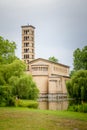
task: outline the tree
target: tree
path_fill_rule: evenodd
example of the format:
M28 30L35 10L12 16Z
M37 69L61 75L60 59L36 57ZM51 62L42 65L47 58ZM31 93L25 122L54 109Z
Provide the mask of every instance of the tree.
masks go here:
M16 55L15 57L15 52L16 46L15 42L10 42L9 40L5 40L4 38L0 36L0 64L3 64L10 63L15 59L17 59Z
M76 99L81 99L83 101L87 101L87 70L78 70L80 71L76 71L73 75L69 81L68 80L66 84L68 92L70 97Z
M58 59L53 56L51 57L49 57L49 61L51 61L57 63L58 63Z
M38 90L36 85L34 81L33 80L32 76L30 75L23 75L19 78L15 77L14 76L10 78L9 82L12 87L13 85L13 95L17 96L16 95L20 98L23 99L34 99L32 100L37 99L39 92L39 90Z
M26 69L26 65L20 60L15 60L15 61L9 64L4 64L2 65L4 66L0 65L0 72L1 76L0 81L0 85L7 84L8 84L9 79L13 76L15 76L19 77L23 74L25 69Z
M87 70L87 46L85 46L82 50L82 66L84 70Z
M15 83L16 83L18 78L25 73L24 72L24 71L26 67L24 63L20 60L15 60L15 61L9 64L6 64L0 65L0 106L10 106L15 104L15 102L13 92L13 87L9 82L10 79L14 76L16 77L11 81Z
M0 37L0 99L4 99L0 101L1 104L5 103L5 105L9 105L15 102L11 102L13 101L13 97L17 95L21 98L30 99L36 99L38 96L39 91L38 90L36 85L31 76L30 76L26 74L25 73L26 67L25 63L20 60L15 56L15 52L16 46L15 42L9 42L8 40L4 40L4 38Z
M5 86L0 86L0 106L11 106L15 104L15 103L13 99L12 93L12 89L11 86L7 85L3 85Z
M74 69L75 71L83 69L83 70L87 70L87 46L85 46L82 50L78 48L74 51L73 55L74 59Z

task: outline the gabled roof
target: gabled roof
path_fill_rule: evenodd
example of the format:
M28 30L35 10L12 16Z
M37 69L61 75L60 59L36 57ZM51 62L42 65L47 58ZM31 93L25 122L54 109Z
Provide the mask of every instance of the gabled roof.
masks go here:
M29 62L30 64L35 62L38 61L42 61L55 64L58 65L65 66L63 67L71 68L67 65L65 65L60 63L56 63L52 61L46 59L40 58L36 58L38 59L35 59Z

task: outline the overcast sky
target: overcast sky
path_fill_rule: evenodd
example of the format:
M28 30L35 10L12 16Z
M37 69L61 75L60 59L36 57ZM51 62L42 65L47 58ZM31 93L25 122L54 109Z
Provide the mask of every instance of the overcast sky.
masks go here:
M21 26L30 24L36 27L35 32L35 58L43 58L47 59L51 56L55 56L59 61L60 63L68 65L72 68L73 60L73 51L78 48L83 48L86 44L87 46L87 0L0 0L0 36L1 36L11 41L15 41L17 45L17 49L16 54L20 59L21 57L21 40L22 42L21 35Z

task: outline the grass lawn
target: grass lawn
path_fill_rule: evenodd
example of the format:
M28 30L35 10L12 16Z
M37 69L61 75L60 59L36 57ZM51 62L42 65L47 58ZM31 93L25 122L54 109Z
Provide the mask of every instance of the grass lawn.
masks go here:
M45 110L31 109L27 108L11 107L0 107L0 130L87 130L87 113L80 113L64 111L53 111Z

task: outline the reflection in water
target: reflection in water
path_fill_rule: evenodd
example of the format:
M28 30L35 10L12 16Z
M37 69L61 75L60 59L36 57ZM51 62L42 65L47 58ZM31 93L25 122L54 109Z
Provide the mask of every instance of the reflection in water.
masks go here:
M48 110L67 110L68 106L68 101L67 100L65 101L61 100L63 101L39 101L39 109Z

